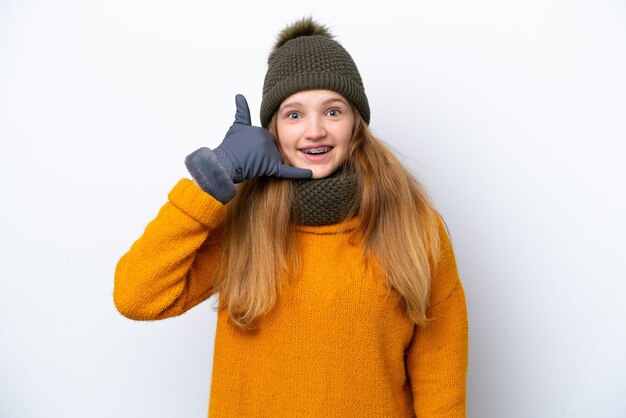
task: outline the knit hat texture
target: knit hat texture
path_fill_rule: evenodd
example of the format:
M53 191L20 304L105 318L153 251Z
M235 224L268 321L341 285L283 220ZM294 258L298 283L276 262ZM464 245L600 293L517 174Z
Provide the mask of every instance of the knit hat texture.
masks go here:
M369 124L370 118L370 111L362 80L356 65L349 53L336 41L326 27L321 25L310 18L304 18L293 23L280 32L275 45L268 59L268 70L265 77L260 115L261 125L266 129L272 117L284 99L299 91L313 89L326 89L339 93L348 99L358 110L364 121Z

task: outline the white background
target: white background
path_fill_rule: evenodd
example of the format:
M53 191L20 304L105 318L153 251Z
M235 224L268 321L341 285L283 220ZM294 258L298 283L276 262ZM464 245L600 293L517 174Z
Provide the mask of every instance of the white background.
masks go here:
M327 24L358 64L372 108L372 130L395 149L423 182L449 226L468 303L470 326L470 364L468 376L468 416L483 418L624 417L626 413L625 195L626 85L626 7L622 1L465 1L411 2L385 1L365 8L362 2L239 2L118 0L94 2L72 0L42 1L1 0L0 9L0 418L70 417L205 417L208 409L215 316L209 301L180 317L157 322L135 322L119 316L112 302L113 274L117 260L140 235L178 179L187 175L183 157L200 146L216 147L234 118L234 94L247 96L256 125L267 56L277 32L293 20L308 14Z

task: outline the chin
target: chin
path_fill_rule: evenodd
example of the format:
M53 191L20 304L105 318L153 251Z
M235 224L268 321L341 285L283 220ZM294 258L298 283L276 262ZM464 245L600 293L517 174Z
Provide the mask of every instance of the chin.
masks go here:
M307 167L305 168L311 169L312 173L313 173L311 178L314 179L319 179L331 176L338 168L339 167Z

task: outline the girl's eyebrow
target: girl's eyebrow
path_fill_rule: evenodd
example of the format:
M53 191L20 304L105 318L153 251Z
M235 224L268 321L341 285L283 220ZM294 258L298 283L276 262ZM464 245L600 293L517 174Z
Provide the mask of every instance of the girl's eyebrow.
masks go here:
M287 102L280 106L279 111L279 112L283 110L285 108L291 106L302 106L302 103L298 102Z
M347 106L348 104L343 98L337 97L332 97L325 100L320 103L322 106L327 105L331 103L338 102L342 103ZM296 102L286 102L282 105L280 107L278 111L280 112L285 108L291 106L302 106L301 102L294 101Z
M326 105L331 103L338 102L342 103L347 106L348 104L345 99L338 97L332 97L322 102L323 105Z

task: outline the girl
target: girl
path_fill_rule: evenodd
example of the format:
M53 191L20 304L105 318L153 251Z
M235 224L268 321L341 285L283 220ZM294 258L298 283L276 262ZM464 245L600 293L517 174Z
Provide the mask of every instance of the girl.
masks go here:
M453 252L444 224L419 183L369 130L370 112L361 77L351 57L326 29L311 19L302 19L283 29L269 58L260 113L262 128L251 126L249 109L243 96L236 96L236 118L221 144L213 150L204 147L187 156L186 164L194 180L182 179L170 192L168 201L116 267L114 299L119 312L134 320L154 320L180 315L219 291L218 320L215 343L209 417L464 417L467 358L467 317L463 290L458 276Z

